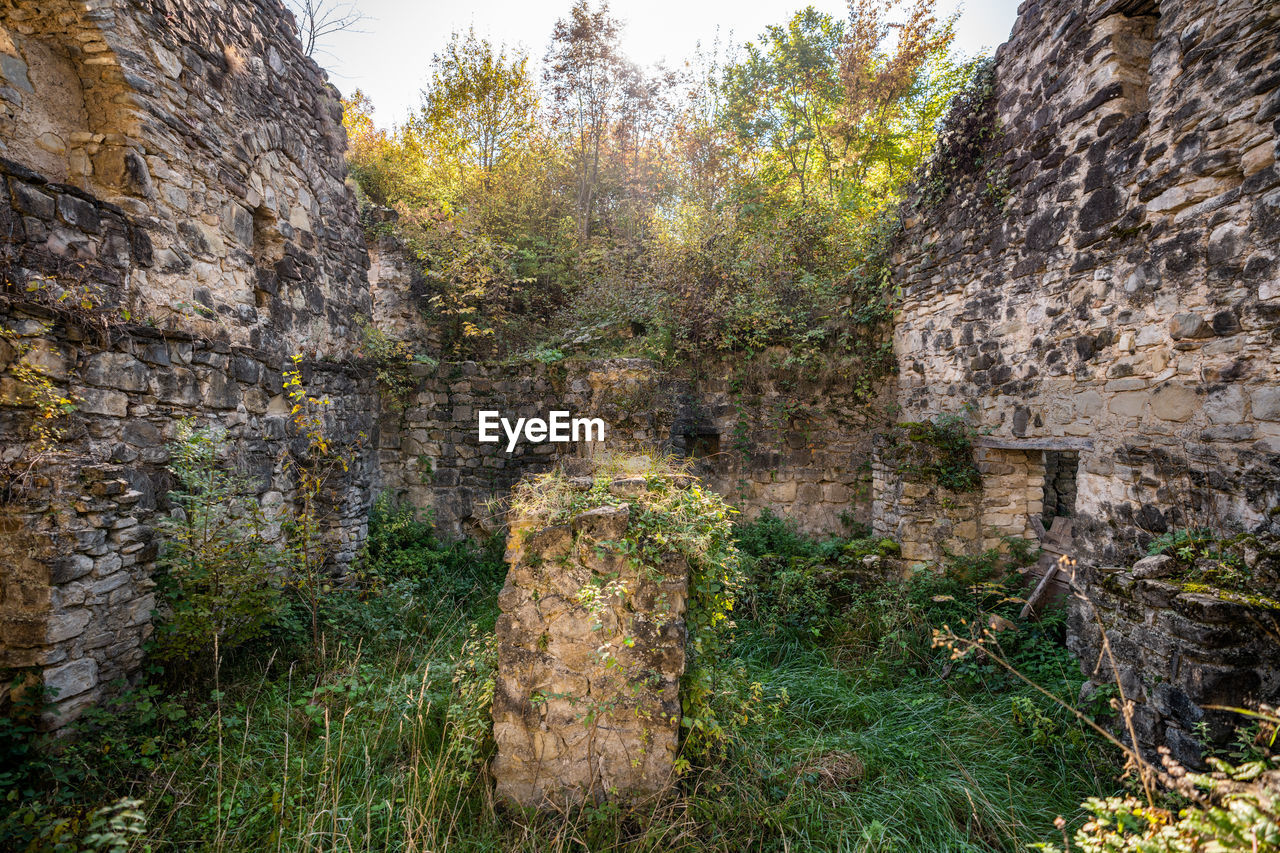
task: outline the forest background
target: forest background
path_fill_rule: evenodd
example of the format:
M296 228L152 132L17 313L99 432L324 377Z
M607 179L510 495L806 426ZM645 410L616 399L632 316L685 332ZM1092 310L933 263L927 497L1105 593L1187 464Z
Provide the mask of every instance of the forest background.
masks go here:
M934 0L852 0L846 21L809 6L742 46L712 46L678 68L642 68L622 54L621 25L606 5L577 0L553 30L542 58L460 31L434 56L420 108L403 126L377 128L370 100L358 90L344 101L351 173L367 202L397 210L389 229L415 254L427 282L422 321L437 326L445 358L562 357L559 345L587 329L625 322L645 331L641 353L668 362L780 347L792 357L859 349L866 328L887 318L887 243L898 222L897 203L932 151L950 99L983 75L984 60L958 57L953 49L955 18L938 18Z

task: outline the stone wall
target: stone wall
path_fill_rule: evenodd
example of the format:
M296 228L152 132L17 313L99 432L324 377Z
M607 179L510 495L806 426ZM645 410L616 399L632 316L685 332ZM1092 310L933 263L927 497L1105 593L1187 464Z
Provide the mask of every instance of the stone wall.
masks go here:
M883 419L884 397L870 403L856 399L834 382L800 383L782 373L757 372L748 384L720 378L676 378L653 362L642 359L568 360L557 363L491 364L471 362L415 367L419 387L404 411L384 402L380 433L382 481L389 493L420 508L431 508L441 530L454 537L495 529L497 522L485 505L492 499L504 497L523 475L546 470L559 455L586 455L586 446L521 443L509 454L505 443L481 445L477 442L478 411L499 410L505 418L546 417L550 410L567 410L577 417L602 417L608 426L606 449L666 449L694 460L693 471L750 519L766 507L793 520L805 531L822 534L847 530L850 522L871 523L871 436Z
M508 543L509 575L498 600L502 611L497 623L498 665L492 710L498 753L491 766L499 797L524 806L562 806L588 801L630 801L660 792L672 784L682 715L678 686L685 667L685 614L690 570L684 558L672 552L659 566L645 566L622 551L620 544L628 539L632 512L647 489L643 478L622 478L609 484L610 494L621 501L582 512L566 523L550 525L536 519L514 518ZM590 489L591 477L574 480L574 488Z
M940 176L921 193L950 185L942 201L911 212L895 258L896 282L903 292L893 336L899 364L898 396L906 421L971 407L975 430L1017 452L1078 451L1076 547L1080 554L1110 563L1137 552L1149 536L1176 526L1260 526L1280 500L1280 268L1280 171L1275 160L1280 128L1280 8L1245 0L1210 4L1188 0L1141 4L1031 0L1023 4L1011 40L996 53L993 136L979 169ZM1019 527L1015 514L1034 511L1034 497L995 514L1007 529Z
M850 377L839 373L809 379L792 371L757 364L737 365L725 363L705 368L681 385L682 400L670 441L676 451L699 460L695 469L711 489L721 494L749 520L766 508L795 522L800 529L816 535L848 532L853 524L872 524L872 447L874 435L888 426L891 391L886 382L867 400L850 390Z
M1212 742L1228 744L1235 726L1247 721L1237 715L1215 710L1208 706L1247 707L1255 701L1273 704L1280 700L1280 611L1259 600L1190 587L1161 576L1160 563L1169 557L1154 557L1137 562L1132 570L1080 568L1075 582L1078 593L1071 598L1068 645L1080 660L1088 692L1103 684L1118 684L1133 705L1133 725L1140 747L1155 760L1157 747L1167 746L1174 758L1192 767L1201 767L1202 741L1196 727L1203 723ZM1128 742L1124 727L1116 720L1115 731Z
M146 328L113 329L106 345L79 329L56 324L42 335L38 361L60 391L78 402L55 452L42 456L25 483L9 479L28 463L21 446L7 439L27 434L32 414L18 405L12 380L1 385L0 435L6 436L4 461L18 464L5 472L9 496L0 510L0 527L11 532L0 538L0 564L6 567L0 587L0 668L46 668L46 683L56 688L61 723L139 667L155 604L151 577L158 551L155 519L169 507L168 443L182 417L223 428L234 454L225 462L252 479L269 518L292 496L292 482L281 457L291 438L289 408L281 388L284 357L171 332L163 334ZM309 392L335 400L327 431L338 437L377 436L366 379L339 364L307 362L301 367ZM370 455L358 446L352 448L353 465L341 487L330 536L337 570L352 562L363 541L375 472ZM10 327L44 329L47 322L14 312L5 317Z
M653 363L642 359L605 359L596 361L573 361L550 365L535 362L520 364L444 363L438 367L414 366L418 387L403 410L385 400L381 417L379 460L385 493L420 509L431 509L439 530L449 538L493 532L501 526L503 509L488 504L504 499L523 476L547 470L561 456L589 456L594 450L617 451L662 448L667 442L676 402L666 379ZM604 445L519 442L509 454L506 440L483 444L478 441L479 411L494 410L514 423L518 418L547 417L550 411L569 411L573 417L601 417L607 425Z
M909 565L939 561L947 554L970 555L979 552L981 542L982 492L956 492L928 482L913 481L904 477L892 466L877 457L873 464L873 532L878 537L889 537L901 545L901 559Z
M303 56L280 0L253 0L231 4L175 0L79 3L57 0L34 4L4 0L0 10L0 154L52 182L66 184L113 204L145 231L152 247L150 262L131 266L113 296L135 318L238 345L334 354L350 352L352 319L372 312L364 274L366 262L352 191L345 185L340 100L316 64ZM45 228L33 223L17 239L74 261L84 257L74 221ZM41 208L48 200L34 195L24 203ZM62 219L78 215L71 204Z
M352 320L372 310L365 275L367 258L342 157L345 144L338 98L314 62L304 57L279 0L226 4L169 0L0 2L0 328L0 461L3 465L0 552L0 668L36 668L58 692L58 725L136 671L151 622L156 515L167 510L166 443L183 417L227 430L235 466L252 478L269 513L292 500L291 483L279 460L289 438L281 375L295 353L303 355L304 378L311 393L335 399L328 429L339 444L357 447L349 477L340 486L330 535L338 568L352 560L362 541L376 472L376 388L347 361L356 343ZM45 396L69 398L75 411L51 421L61 434L52 449L38 447L32 382L46 383Z
M418 263L407 248L391 233L391 225L398 219L395 210L372 206L362 212L369 243L370 266L368 276L373 305L373 323L380 330L406 343L415 354L436 357L441 355L441 340L438 325L426 321L432 309L426 280Z

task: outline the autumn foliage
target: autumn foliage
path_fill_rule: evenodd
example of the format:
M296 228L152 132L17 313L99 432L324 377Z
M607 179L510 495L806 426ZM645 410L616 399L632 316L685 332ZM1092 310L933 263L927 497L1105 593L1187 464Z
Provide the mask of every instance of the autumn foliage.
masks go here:
M345 102L352 175L371 202L398 208L397 235L416 252L432 290L425 321L441 324L446 357L512 355L562 338L585 326L627 320L644 326L649 354L674 358L785 347L838 346L838 327L851 317L866 318L867 294L850 283L870 255L871 235L883 232L883 214L927 157L946 102L964 84L972 67L951 55L952 21L937 19L933 0L852 0L847 21L807 7L740 48L714 45L677 68L640 68L621 52L622 24L607 7L577 0L553 28L539 73L531 56L468 33L456 35L434 59L420 110L401 127L378 129L368 99L359 91Z

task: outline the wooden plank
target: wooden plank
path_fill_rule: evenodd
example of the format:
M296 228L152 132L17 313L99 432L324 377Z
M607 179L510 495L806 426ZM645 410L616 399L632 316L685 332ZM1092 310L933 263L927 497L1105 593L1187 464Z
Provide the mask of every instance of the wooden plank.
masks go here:
M1045 573L1027 600L1020 613L1020 618L1025 619L1033 612L1035 606L1045 594L1052 581L1059 570L1059 563L1055 560Z

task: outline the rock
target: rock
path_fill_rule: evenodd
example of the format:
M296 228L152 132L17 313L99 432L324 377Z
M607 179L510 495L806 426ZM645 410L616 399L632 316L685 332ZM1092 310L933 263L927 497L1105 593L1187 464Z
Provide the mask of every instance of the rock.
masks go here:
M1201 315L1194 313L1179 313L1170 318L1169 325L1170 336L1175 340L1212 338L1215 334L1212 327Z
M91 658L81 658L44 671L44 686L54 692L55 701L62 701L89 691L97 685L98 665L97 661Z
M127 391L144 391L148 389L149 369L143 364L128 354L107 352L94 355L89 359L84 372L85 381L93 385Z
M46 627L46 642L52 645L78 636L83 633L90 620L91 614L88 609L78 608L51 615Z
M1140 559L1133 566L1131 572L1134 579L1148 579L1170 577L1176 570L1178 564L1172 556L1161 554Z
M1254 418L1265 421L1280 421L1280 386L1271 385L1254 389L1250 394L1251 413Z
M57 561L50 577L51 582L56 585L66 584L90 573L94 567L94 560L82 554L73 554L62 558Z
M1159 387L1150 398L1150 410L1152 414L1164 420L1178 422L1187 421L1199 408L1199 397L1194 391L1181 385L1170 383Z
M123 393L116 391L94 388L86 388L73 393L73 397L78 410L86 413L121 418L126 417L128 410L128 397Z

